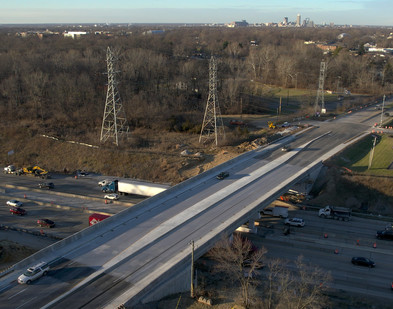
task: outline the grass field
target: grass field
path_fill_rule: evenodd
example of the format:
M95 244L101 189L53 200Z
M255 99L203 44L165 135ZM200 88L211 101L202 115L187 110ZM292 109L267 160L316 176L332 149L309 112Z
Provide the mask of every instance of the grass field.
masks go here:
M389 167L393 162L393 135L382 134L377 140L370 168L369 167L370 156L374 138L372 136L368 136L349 148L345 150L333 159L333 164L348 168L357 173L373 176L393 176L393 168L389 169Z

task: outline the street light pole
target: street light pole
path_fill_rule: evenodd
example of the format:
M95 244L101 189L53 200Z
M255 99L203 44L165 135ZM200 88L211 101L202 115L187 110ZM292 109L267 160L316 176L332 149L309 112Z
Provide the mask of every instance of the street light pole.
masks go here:
M381 120L380 125L382 128L383 120L383 114L384 110L385 98L385 94L383 97L382 109L381 114Z
M192 239L191 244L192 248L191 257L191 298L194 298L194 242Z

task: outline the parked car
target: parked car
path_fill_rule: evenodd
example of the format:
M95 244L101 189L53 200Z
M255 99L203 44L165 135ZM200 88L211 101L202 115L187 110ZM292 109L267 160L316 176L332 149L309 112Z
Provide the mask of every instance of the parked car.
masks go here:
M381 231L377 231L376 236L378 239L382 239L393 240L393 230L386 229L386 230Z
M5 203L9 206L16 207L20 207L24 204L23 203L17 200L13 199L14 200L10 200Z
M113 200L117 200L119 199L119 195L115 193L110 193L112 194L107 194L103 197L106 199Z
M354 265L366 266L372 268L370 267L375 267L375 263L371 260L367 258L363 257L353 257L351 261Z
M26 214L26 211L23 209L19 207L14 207L10 208L10 213L12 214L21 215L21 216Z
M39 219L38 218L37 223L40 227L47 227L51 228L55 226L55 224L52 220L46 219Z
M54 189L54 183L50 182L43 182L45 183L41 183L37 186L39 186L39 188Z
M32 267L28 268L26 272L18 277L18 283L21 284L29 284L33 281L47 274L50 268L48 264L44 262L42 262Z
M85 171L77 170L76 173L77 177L85 177L89 175L89 173Z
M305 225L305 221L303 219L299 218L287 218L286 220L285 218L284 224L294 226L303 227Z
M217 179L221 180L229 176L229 173L227 172L223 172L219 173L216 177Z

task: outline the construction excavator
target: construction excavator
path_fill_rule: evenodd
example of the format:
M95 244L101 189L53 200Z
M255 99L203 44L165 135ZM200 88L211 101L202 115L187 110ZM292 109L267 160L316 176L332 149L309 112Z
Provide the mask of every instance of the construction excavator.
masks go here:
M24 167L20 170L20 174L32 175L43 178L44 179L50 178L48 171L47 171L43 169L38 166L34 166L30 167Z
M276 125L271 121L268 122L268 127L271 129L275 129L276 127Z

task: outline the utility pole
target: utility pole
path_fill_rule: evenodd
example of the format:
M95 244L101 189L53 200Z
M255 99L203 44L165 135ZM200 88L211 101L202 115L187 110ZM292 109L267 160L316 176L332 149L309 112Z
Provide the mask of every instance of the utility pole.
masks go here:
M201 141L205 142L214 138L216 146L218 145L219 136L225 139L225 134L223 122L220 111L217 94L217 66L215 58L212 56L209 63L209 93L205 111L204 118L201 130L199 141L201 144Z
M192 248L191 257L191 298L194 298L194 242L192 239L191 244Z
M282 97L280 95L279 107L277 109L277 117L276 124L277 124L279 119L279 115L281 114L282 101Z
M325 105L324 100L324 85L326 69L326 64L323 60L320 65L320 66L319 87L317 93L317 95L315 103L315 113L316 115L319 110L319 101L321 101L321 107L320 112L322 113L326 113Z
M127 124L126 115L121 102L119 93L117 88L116 75L119 72L115 70L115 63L117 60L114 54L108 45L107 50L107 73L108 77L107 94L102 125L101 132L100 142L105 142L108 140L112 140L117 147L119 144L119 137L120 137L129 133L129 127Z
M386 97L384 94L383 99L381 114L381 119L380 124L381 128L383 124L383 115L384 111L385 97Z

